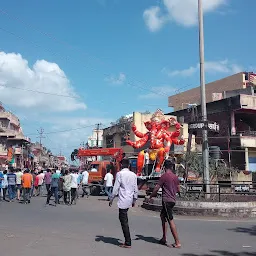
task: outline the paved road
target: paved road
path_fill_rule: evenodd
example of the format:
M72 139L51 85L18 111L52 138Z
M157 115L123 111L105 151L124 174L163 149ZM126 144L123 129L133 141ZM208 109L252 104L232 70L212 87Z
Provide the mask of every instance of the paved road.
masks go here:
M122 249L115 245L123 239L118 218L117 207L108 208L107 202L92 197L89 199L79 199L77 206L68 206L60 205L56 207L50 206L44 207L45 198L35 198L30 205L25 205L17 203L8 203L0 202L0 255L3 256L67 256L94 255L98 256L102 255L107 256L121 255L138 256L178 255L187 256L208 256L212 255L221 256L256 256L256 221L233 221L203 218L203 219L177 217L176 222L179 229L180 237L183 244L183 249L171 249L157 244L157 240L160 235L160 222L157 213L145 211L138 207L134 208L130 210L130 224L132 236L134 240L132 249Z

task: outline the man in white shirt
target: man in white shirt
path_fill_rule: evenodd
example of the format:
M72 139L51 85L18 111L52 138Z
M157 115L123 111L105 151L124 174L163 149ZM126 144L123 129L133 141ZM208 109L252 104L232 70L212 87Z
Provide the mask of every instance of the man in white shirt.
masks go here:
M111 171L110 168L107 168L107 173L104 178L104 182L105 192L107 194L109 202L110 201L110 197L112 193L113 189L113 182L114 178L112 174L111 175Z
M121 245L120 246L120 247L125 248L130 248L131 246L131 240L128 219L128 214L127 214L130 207L134 207L136 201L138 197L137 177L135 173L131 172L129 169L129 159L123 159L121 163L122 167L121 171L117 173L115 182L112 195L111 194L109 205L111 207L114 199L117 195L118 197L118 203L117 203L119 210L119 218L122 228L125 239L125 243Z
M38 192L37 196L40 196L41 195L43 191L42 192L42 187L44 180L45 175L43 171L40 171L39 175L38 173Z
M88 199L89 195L89 192L87 191L88 187L89 176L89 172L86 170L82 172L82 183L81 181L82 185L82 188L83 192L82 197L84 197L86 195Z
M149 163L149 155L148 150L143 151L145 152L144 157L144 166L145 176L148 176L149 175L148 171Z
M76 204L77 195L78 183L78 178L79 176L78 171L74 171L74 169L71 174L72 179L71 184L71 205L74 201L74 204Z
M20 199L22 192L22 178L23 174L21 170L22 169L17 169L16 174L15 172L16 176L16 182L17 196L17 200L19 200L20 202L21 197Z

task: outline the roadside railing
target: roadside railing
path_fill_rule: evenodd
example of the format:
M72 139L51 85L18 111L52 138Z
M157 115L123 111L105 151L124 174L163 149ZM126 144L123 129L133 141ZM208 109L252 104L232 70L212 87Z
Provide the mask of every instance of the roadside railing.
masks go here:
M180 185L181 199L186 200L203 200L223 202L231 201L237 202L252 201L256 201L256 182L244 181L235 181L230 182L226 181L219 181L218 183L210 184L210 192L206 193L206 186L205 183L184 183ZM207 200L205 194L209 194L210 195Z

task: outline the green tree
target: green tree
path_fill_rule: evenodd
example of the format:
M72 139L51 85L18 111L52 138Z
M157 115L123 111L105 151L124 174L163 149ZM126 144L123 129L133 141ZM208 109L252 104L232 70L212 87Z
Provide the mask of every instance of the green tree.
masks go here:
M209 167L210 179L213 180L221 180L226 179L230 177L230 173L233 172L237 171L236 169L227 167L226 163L222 161L217 161L211 158L210 157L209 163ZM203 162L202 155L201 155L196 152L189 152L191 153L187 153L184 157L183 160L189 169L195 172L199 177L203 177Z

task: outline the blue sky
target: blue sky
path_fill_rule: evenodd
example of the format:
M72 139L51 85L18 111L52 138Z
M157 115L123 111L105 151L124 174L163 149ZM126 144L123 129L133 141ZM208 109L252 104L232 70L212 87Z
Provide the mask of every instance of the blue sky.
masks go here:
M0 83L6 85L0 88L0 100L12 111L20 117L24 131L35 141L38 127L43 127L47 134L43 142L55 152L61 151L67 155L89 135L94 124L100 122L106 125L121 116L136 111L154 110L160 108L167 112L167 95L199 85L198 55L197 0L129 0L80 0L74 1L62 0L28 1L8 0L0 4ZM212 81L240 71L255 71L255 46L254 20L256 5L256 0L203 0L205 14L204 18L205 36L206 81ZM74 98L40 94L28 90L47 92L53 94L70 95ZM60 131L81 127L90 126L84 129L61 132ZM20 87L22 90L12 87Z

